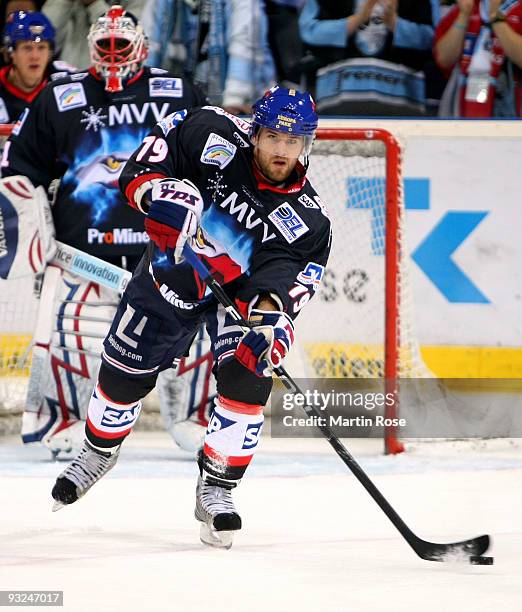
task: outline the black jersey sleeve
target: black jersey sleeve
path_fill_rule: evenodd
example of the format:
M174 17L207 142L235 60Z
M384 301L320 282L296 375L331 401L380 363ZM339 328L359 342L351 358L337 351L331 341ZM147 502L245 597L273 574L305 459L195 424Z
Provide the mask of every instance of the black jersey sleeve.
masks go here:
M302 237L292 245L291 249L270 244L258 253L245 284L239 291L237 296L240 302L249 303L257 296L269 295L276 299L281 307L294 320L301 310L315 294L320 285L328 259L331 243L331 233L330 222L326 217L322 217L321 223L308 235Z
M35 187L43 185L46 190L54 178L62 177L64 170L62 166L57 160L57 139L56 128L52 120L56 113L54 97L52 93L52 85L47 85L33 102L31 108L26 109L15 126L6 144L2 168L2 176L22 175L28 177Z
M119 180L120 189L126 197L130 205L145 212L142 201L143 196L155 178L165 178L190 179L197 187L201 179L201 171L200 156L209 132L209 123L212 119L209 112L196 108L190 111L183 110L172 113L159 122L129 159L124 167ZM214 118L214 122L219 123L219 119Z

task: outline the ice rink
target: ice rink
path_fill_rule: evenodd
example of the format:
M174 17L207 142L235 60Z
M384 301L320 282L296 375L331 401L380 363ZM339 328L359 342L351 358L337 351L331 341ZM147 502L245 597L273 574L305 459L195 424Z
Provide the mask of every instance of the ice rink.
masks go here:
M265 437L246 477L234 497L244 525L230 551L205 548L199 543L198 526L193 517L196 466L191 456L175 450L167 433L134 433L123 448L117 467L76 504L52 514L50 490L63 465L50 463L44 448L23 447L16 438L0 438L0 590L64 590L64 609L76 612L198 610L215 612L346 611L510 611L522 608L522 443L422 445L421 449L395 457L379 456L380 441L346 440L346 444L409 526L422 538L444 542L490 533L495 566L427 562L419 559L324 440L275 440Z

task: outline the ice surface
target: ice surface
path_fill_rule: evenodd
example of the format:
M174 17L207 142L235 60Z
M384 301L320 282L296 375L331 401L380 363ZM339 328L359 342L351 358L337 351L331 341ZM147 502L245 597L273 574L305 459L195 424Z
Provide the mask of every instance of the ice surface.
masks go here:
M175 450L166 433L136 433L128 440L113 471L76 504L52 514L50 488L63 466L49 462L45 448L22 446L15 438L0 439L0 589L64 590L64 610L97 612L146 610L152 612L165 610L226 612L333 611L418 611L517 610L521 608L522 540L522 450L518 443L495 445L446 444L422 445L406 455L386 457L377 454L377 441L346 440L346 444L412 529L422 538L441 542L459 540L489 532L493 539L494 566L425 562L415 555L324 440L272 440L265 437L252 466L235 495L244 526L230 551L207 549L198 542L199 527L193 516L196 468L191 456Z

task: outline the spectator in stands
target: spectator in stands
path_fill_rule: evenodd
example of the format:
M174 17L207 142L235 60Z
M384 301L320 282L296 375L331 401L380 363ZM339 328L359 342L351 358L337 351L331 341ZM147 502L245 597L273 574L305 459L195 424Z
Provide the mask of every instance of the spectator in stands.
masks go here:
M55 26L57 34L56 39L57 50L60 58L76 66L81 70L87 69L90 65L90 58L87 37L91 24L95 22L99 16L107 11L113 2L102 0L46 0L43 6L43 11ZM145 0L119 0L118 4L139 18Z
M183 6L187 0L148 0L143 11L143 23L148 33L152 52L150 61L170 70L180 69L182 63L185 76L193 76L194 82L204 90L212 104L216 104L235 114L250 113L252 102L259 98L266 89L273 85L275 77L274 63L268 43L266 14L264 10L264 0L201 0L191 13ZM158 15L169 16L161 21Z
M487 3L476 0L458 0L456 4L441 21L436 29L434 52L437 63L450 77L441 102L439 114L443 116L462 117L522 117L522 0L491 0Z
M380 115L416 115L425 113L426 88L423 67L430 61L434 27L438 21L439 0L307 0L299 20L301 37L315 57L317 68L316 99L319 111L327 114Z
M149 54L146 61L147 65L164 69L193 79L196 61L196 42L198 31L198 17L201 7L194 3L183 0L145 0L141 20L144 30L147 34L149 45ZM162 18L158 19L159 14Z
M300 12L306 0L265 0L265 4L268 21L268 40L275 64L277 82L288 88L300 88L303 48L302 42L300 38L298 21Z
M12 123L18 119L25 107L29 106L40 91L44 88L53 69L52 60L55 32L51 23L42 13L18 11L10 14L3 32L3 44L8 54L9 60L8 65L0 69L0 123Z

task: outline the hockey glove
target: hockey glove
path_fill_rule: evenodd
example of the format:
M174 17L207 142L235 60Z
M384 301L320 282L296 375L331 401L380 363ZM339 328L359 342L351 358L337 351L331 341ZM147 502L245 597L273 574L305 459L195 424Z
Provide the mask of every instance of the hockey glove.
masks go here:
M271 377L273 368L279 367L288 353L294 341L294 328L292 320L284 313L279 311L264 311L253 309L250 315L250 319L255 326L243 336L235 352L235 357L239 362L258 376Z
M145 222L145 228L148 234L162 252L166 252L169 249L174 249L174 256L176 264L181 261L183 248L186 241L195 235L203 209L203 201L199 190L188 180L165 179L156 183L151 190L151 204Z

